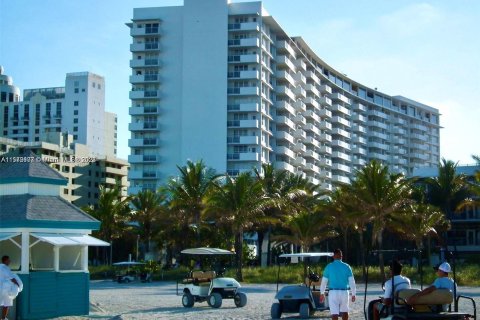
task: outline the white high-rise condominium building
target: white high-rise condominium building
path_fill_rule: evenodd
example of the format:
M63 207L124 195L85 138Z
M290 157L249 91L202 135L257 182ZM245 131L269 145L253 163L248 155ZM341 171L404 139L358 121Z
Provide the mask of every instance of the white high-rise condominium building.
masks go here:
M278 168L305 175L313 182L331 190L332 182L349 182L355 170L360 168L370 160L376 159L388 165L392 171L411 173L415 167L436 165L439 160L439 113L437 109L400 96L391 96L365 86L347 77L327 64L313 52L301 37L290 37L264 9L261 2L230 3L226 0L185 0L183 6L134 9L133 21L128 24L133 41L130 47L132 73L130 140L130 193L135 193L142 189L156 188L170 176L178 174L176 165L183 165L188 159L201 160L214 169L234 175L271 162Z
M89 72L67 73L64 87L29 89L23 90L23 102L19 97L19 88L14 85L11 77L3 74L3 67L0 71L0 136L26 142L45 141L49 133L56 132L67 132L73 135L74 142L89 146L93 156L113 155L117 153L117 137L116 114L105 112L105 82L103 77Z

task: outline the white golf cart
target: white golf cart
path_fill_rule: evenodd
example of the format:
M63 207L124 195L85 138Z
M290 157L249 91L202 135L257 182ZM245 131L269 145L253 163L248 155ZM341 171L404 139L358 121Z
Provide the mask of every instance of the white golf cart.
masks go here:
M144 263L129 261L124 261L126 262L121 262L113 263L113 266L115 266L117 270L116 272L116 276L115 280L119 283L127 283L138 280L138 275L136 271L129 268L134 267L140 266L146 264Z
M223 277L223 271L191 271L187 277L182 281L183 287L182 303L184 307L189 308L193 307L194 303L207 301L208 305L214 308L221 307L223 299L233 299L236 307L244 307L247 302L247 296L242 292L237 291L241 286L234 278ZM200 258L233 255L234 253L223 249L202 247L204 248L194 248L181 251L182 254L196 256ZM178 282L177 284L177 296L178 294Z

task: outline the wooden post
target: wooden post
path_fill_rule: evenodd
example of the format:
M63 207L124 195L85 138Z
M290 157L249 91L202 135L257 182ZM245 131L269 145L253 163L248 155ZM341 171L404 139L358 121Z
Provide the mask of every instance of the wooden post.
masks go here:
M30 253L30 249L29 238L30 236L28 231L22 231L21 238L21 269L20 273L23 274L28 274L29 272L29 268L30 260L29 262Z

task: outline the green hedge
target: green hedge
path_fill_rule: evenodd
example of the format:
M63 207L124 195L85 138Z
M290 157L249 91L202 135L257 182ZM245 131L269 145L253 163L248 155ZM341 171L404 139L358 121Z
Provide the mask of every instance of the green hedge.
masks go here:
M242 270L245 283L276 283L277 277L278 267L246 267ZM480 272L480 266L477 264L459 265L456 270L457 284L465 286L480 286L480 279L478 275ZM303 276L303 264L289 264L291 265L281 266L280 273L280 277L281 283L301 283ZM155 271L153 279L157 281L174 281L182 279L188 273L189 269L183 266L175 269ZM115 269L109 266L98 266L96 267L90 267L90 276L92 280L105 279L112 279L115 274ZM403 273L412 280L412 284L420 284L420 274L416 268L405 266ZM423 281L424 285L428 285L434 282L436 274L431 267L423 267ZM378 283L382 281L379 267L368 267L369 281ZM362 268L354 265L353 270L357 283L364 282L362 276ZM321 275L324 265L318 265L311 268ZM235 277L236 269L228 269L226 275L228 277Z

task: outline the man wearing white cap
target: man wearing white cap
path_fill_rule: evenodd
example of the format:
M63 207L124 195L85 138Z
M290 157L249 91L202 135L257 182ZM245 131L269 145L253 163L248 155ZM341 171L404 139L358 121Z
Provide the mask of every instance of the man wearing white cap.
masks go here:
M456 289L456 285L452 279L448 277L449 273L452 271L449 262L444 262L438 266L437 273L438 278L434 281L432 285L408 298L408 304L414 304L418 297L428 294L438 289L449 289L452 293ZM445 305L444 308L445 310Z

